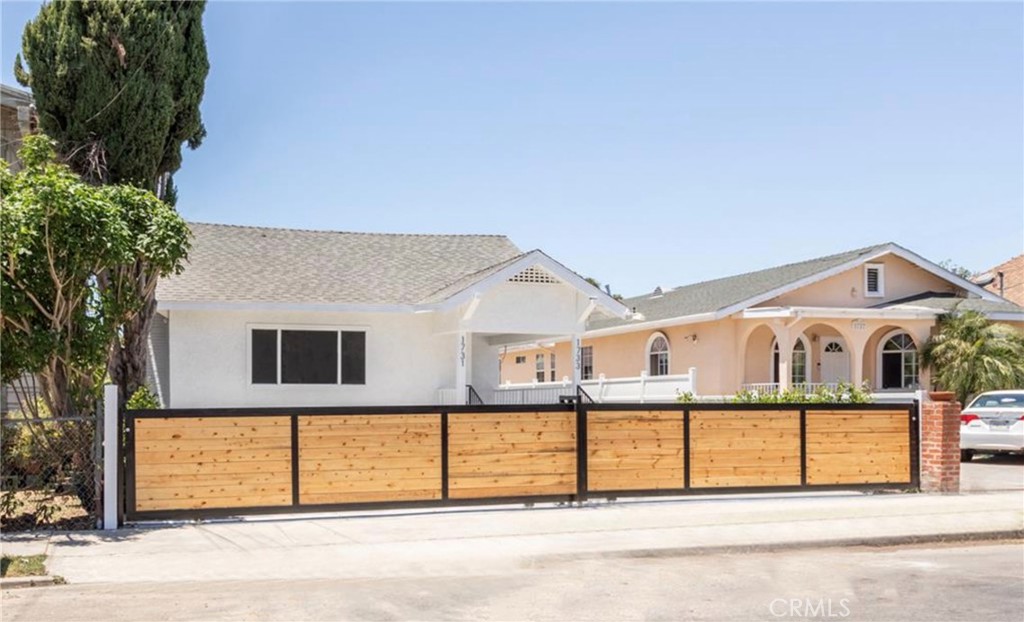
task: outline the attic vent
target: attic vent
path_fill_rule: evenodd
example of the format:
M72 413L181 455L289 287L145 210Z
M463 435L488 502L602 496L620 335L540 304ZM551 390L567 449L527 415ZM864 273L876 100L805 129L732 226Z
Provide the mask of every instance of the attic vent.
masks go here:
M536 266L532 266L508 279L509 282L528 283L537 283L556 284L560 281L541 268Z

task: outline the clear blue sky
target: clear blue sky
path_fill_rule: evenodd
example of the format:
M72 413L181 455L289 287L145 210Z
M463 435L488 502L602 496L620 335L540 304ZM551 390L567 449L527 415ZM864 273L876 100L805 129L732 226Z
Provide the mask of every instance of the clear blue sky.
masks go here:
M180 212L198 221L366 231L505 233L524 249L537 248L628 295L892 240L937 261L948 258L979 271L1024 251L1024 10L1018 2L999 4L696 4L490 4L212 3L205 21L211 68L202 110L209 135L201 149L187 153L178 178ZM23 25L39 4L3 2L2 78L8 84Z

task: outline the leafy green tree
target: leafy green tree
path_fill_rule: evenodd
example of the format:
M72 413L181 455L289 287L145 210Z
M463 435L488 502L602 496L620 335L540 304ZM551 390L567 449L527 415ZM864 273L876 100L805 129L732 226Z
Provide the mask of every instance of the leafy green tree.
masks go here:
M72 416L92 412L100 385L107 372L107 357L123 326L143 309L146 301L139 296L134 283L125 280L123 266L146 265L143 277L149 279L181 271L189 246L189 229L176 211L149 191L126 185L93 186L57 161L51 141L42 134L26 137L19 155L26 167L15 175L0 161L0 333L4 353L0 363L0 380L7 383L28 372L39 376L45 408L55 416Z
M940 319L938 333L928 340L923 349L923 361L933 369L933 381L941 388L954 392L961 403L965 404L970 397L984 391L1024 387L1024 334L1006 324L992 322L979 312L966 311L945 316Z
M938 263L939 266L952 273L966 280L971 280L974 275L973 271L963 266L956 263L950 259L946 259Z
M154 192L157 197L173 205L176 195L171 175L180 168L182 144L197 148L206 134L199 108L209 67L202 24L205 2L184 0L87 0L46 3L23 31L22 52L15 60L15 75L21 84L32 88L41 130L56 139L58 152L76 173L92 183L128 184ZM100 288L132 286L142 306L119 331L120 338L110 352L109 373L119 386L122 405L146 380L146 342L155 308L156 271L143 262L108 270L100 279Z

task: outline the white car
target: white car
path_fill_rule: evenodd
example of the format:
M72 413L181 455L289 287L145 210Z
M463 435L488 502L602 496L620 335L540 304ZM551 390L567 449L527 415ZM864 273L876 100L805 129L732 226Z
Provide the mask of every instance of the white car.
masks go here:
M976 452L994 453L1013 452L1024 452L1024 390L988 391L977 396L961 414L960 443L962 461L969 461Z

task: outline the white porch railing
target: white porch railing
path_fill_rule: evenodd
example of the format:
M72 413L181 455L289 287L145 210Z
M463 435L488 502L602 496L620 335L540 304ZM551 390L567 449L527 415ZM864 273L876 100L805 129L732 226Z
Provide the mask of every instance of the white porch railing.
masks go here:
M462 405L466 403L465 388L461 392L455 388L440 388L438 391L438 405Z
M808 394L814 393L821 388L826 388L833 391L838 389L840 383L796 383L791 386L792 391L801 391ZM755 392L761 394L780 393L780 383L744 383L741 388L745 391Z
M506 383L497 387L494 392L494 403L506 405L513 404L557 404L562 396L574 396L576 391L567 377L561 382Z
M639 377L607 378L602 374L598 379L583 381L580 385L596 403L621 402L675 402L682 393L695 394L697 368L690 367L687 374L650 376L643 372Z
M683 393L695 393L696 379L696 368L690 368L686 374L659 376L649 376L644 373L637 377L607 378L602 374L599 378L581 382L581 386L594 401L599 403L634 402L673 402ZM538 404L558 404L563 397L575 397L577 391L569 378L565 377L559 382L504 383L495 388L491 403L501 405ZM465 396L453 388L443 388L438 391L439 405L465 404Z

